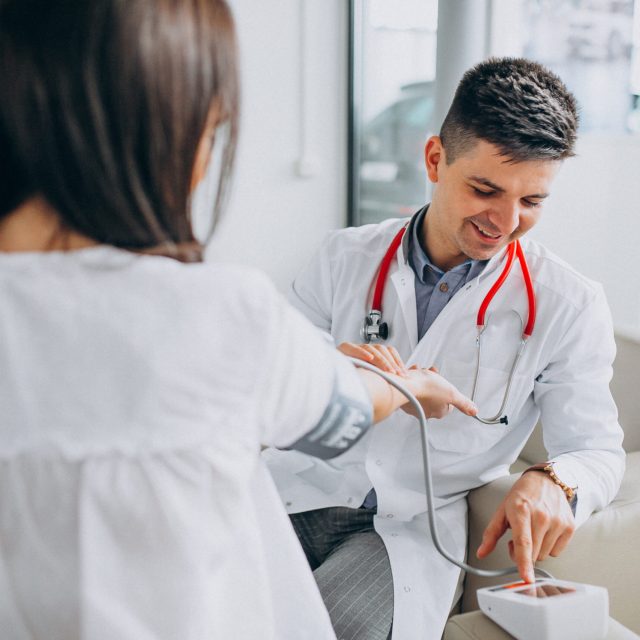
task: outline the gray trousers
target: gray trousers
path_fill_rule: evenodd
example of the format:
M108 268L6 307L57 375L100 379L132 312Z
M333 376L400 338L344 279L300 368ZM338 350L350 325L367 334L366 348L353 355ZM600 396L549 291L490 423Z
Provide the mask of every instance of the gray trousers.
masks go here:
M330 616L338 640L385 640L390 637L393 615L393 584L389 560L384 543L373 527L373 518L377 509L355 509L335 507L293 514L290 518L307 558Z

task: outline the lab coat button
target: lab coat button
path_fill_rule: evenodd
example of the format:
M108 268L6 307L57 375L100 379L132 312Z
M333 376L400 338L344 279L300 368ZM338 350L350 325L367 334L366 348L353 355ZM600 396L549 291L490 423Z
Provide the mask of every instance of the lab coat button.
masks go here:
M379 459L375 461L375 464L379 466L381 466L383 464L382 460Z
M394 532L390 534L392 538L393 537L398 537L399 534L396 532Z
M409 586L404 586L404 590L407 594L408 593L411 591L411 587Z
M393 518L394 516L394 515L390 513L385 516L388 518Z
M352 497L348 497L347 500L347 504L351 504L353 502L353 498Z
M292 506L292 502L288 501L285 503L286 507L288 507Z
M401 285L404 286L405 284L405 280L403 277L401 280Z

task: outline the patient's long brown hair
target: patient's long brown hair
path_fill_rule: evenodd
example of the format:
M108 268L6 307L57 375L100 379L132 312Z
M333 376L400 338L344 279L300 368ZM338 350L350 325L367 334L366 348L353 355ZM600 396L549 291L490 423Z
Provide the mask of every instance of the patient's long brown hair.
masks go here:
M101 242L132 250L153 250L185 259L179 247L196 246L189 213L191 184L197 148L212 113L227 124L219 180L210 233L222 207L232 167L237 133L239 92L238 87L236 46L232 16L223 0L0 0L0 219L32 196L42 196L59 214L63 225Z

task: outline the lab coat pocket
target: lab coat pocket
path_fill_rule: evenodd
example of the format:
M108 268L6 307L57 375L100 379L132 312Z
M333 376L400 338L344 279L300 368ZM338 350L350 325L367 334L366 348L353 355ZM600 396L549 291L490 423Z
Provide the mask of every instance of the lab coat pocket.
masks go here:
M429 421L429 441L432 447L439 450L462 453L477 454L488 450L498 443L512 429L511 425L499 424L484 424L455 410L442 419ZM478 407L480 417L487 418L495 416L501 406L509 377L509 371L482 366L479 371L475 402ZM475 369L475 362L464 362L448 358L442 365L440 373L464 394L470 397L472 392ZM512 383L508 401L501 415L509 415L510 410L515 406L522 393L525 382L524 376L515 375Z

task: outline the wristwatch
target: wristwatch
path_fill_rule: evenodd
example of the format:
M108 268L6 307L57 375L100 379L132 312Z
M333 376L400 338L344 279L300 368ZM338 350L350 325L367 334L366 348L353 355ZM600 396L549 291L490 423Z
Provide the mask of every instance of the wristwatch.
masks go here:
M578 487L571 487L562 481L557 475L553 467L554 463L552 462L542 462L534 465L526 469L523 473L536 470L548 474L552 481L563 490L572 509L575 509L575 505L577 501L577 491Z

